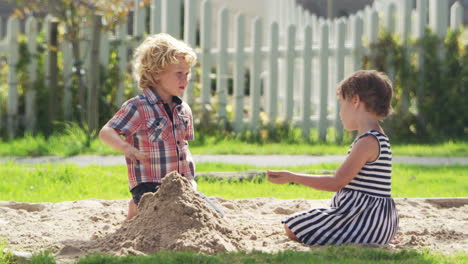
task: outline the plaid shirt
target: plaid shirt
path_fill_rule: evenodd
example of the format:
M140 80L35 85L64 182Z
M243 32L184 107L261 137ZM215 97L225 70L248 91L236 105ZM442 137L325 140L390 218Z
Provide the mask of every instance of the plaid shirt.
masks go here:
M193 179L195 170L195 165L188 147L188 141L194 139L194 135L192 115L190 107L178 97L173 97L176 106L172 109L173 122L164 108L164 103L159 96L149 89L144 89L144 93L126 101L115 115L106 125L118 130L120 134L125 136L125 141L141 151L149 154L150 160L150 166L145 166L142 162L137 161L138 167L130 159L126 158L129 186L132 189L139 184L145 182L154 182L161 183L161 179L168 173L172 171L176 171L189 179Z

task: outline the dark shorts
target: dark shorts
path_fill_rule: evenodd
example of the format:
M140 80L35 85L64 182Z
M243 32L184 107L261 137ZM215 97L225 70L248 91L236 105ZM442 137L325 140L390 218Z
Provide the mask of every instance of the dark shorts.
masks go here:
M138 185L129 191L132 193L133 200L137 206L139 202L144 193L152 192L156 192L159 189L160 183L146 182L147 183L142 183Z

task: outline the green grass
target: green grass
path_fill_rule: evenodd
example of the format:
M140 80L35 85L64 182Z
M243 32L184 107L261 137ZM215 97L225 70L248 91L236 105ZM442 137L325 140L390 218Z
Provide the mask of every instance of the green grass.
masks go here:
M75 165L62 164L21 165L13 163L8 163L0 165L0 174L3 178L0 182L0 200L14 200L20 202L56 202L70 200L79 200L92 198L105 199L126 199L130 197L127 185L126 167L122 165L116 166L94 166L79 167ZM395 164L393 172L392 193L394 197L468 197L468 166L455 165L447 166L430 166ZM293 184L278 185L270 183L261 174L251 179L215 179L208 177L201 177L197 178L199 189L208 196L219 196L227 199L263 197L274 197L282 199L302 198L307 199L328 199L333 196L331 192L318 191L304 186ZM245 165L201 163L197 165L197 173L227 171L264 170L268 168ZM308 166L290 167L271 167L271 169L286 169L311 173L316 173L322 170L334 170L339 164L321 164Z
M192 154L240 154L263 155L269 155L273 154L280 155L342 155L346 154L350 146L350 142L342 144L325 144L321 143L301 144L283 144L279 143L257 144L233 140L216 141L214 140L209 140L204 144L192 144L190 147ZM392 143L392 151L394 155L405 156L456 156L461 157L468 156L468 142L458 142L448 141L448 142L433 144L402 144Z
M119 152L105 145L97 139L91 140L88 147L86 135L78 129L69 129L67 134L53 136L47 139L42 136L36 136L26 135L25 137L9 141L4 141L0 140L0 157L13 156L43 156L47 155L62 156L68 156L84 154L115 155L122 155ZM321 155L345 155L349 147L349 142L341 144L309 143L298 144L282 143L267 143L263 144L255 143L248 143L237 139L221 140L215 137L206 136L202 141L196 140L190 143L190 149L193 154L262 154ZM434 144L404 144L392 143L392 150L394 155L405 156L468 156L468 142L464 141L455 142L451 141Z
M13 259L13 255L11 251L7 250L7 244L4 240L4 238L0 237L0 264L9 264L11 263Z
M149 256L128 256L122 257L103 255L91 255L80 259L75 263L82 264L99 264L103 263L110 264L138 263L143 264L162 263L173 264L178 263L205 264L238 264L243 263L247 264L264 263L277 264L322 263L339 264L397 264L401 263L410 264L436 264L445 263L449 264L466 263L467 255L462 253L450 255L437 254L426 251L404 250L391 251L390 250L351 245L345 246L329 246L313 249L309 251L287 251L275 253L267 253L255 251L251 252L224 252L213 255L200 254L189 252L162 251ZM33 258L30 263L33 264L50 264L54 263L52 257L48 255L48 259L43 256L40 258Z

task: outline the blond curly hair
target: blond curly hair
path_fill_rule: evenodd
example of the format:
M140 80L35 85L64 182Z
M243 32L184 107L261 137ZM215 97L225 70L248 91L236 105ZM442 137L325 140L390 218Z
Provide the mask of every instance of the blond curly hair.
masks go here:
M182 56L187 64L191 66L195 65L197 59L194 50L184 42L164 33L161 33L149 36L135 49L133 57L133 76L139 87L142 89L150 88L155 85L152 77L155 73L157 75L165 71L167 65L179 63L178 57Z

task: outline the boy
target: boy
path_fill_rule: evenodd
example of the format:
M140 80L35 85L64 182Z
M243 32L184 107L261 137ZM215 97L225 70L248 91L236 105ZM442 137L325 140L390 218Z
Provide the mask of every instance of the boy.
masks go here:
M112 147L124 153L128 170L129 189L132 194L132 199L129 203L127 220L132 219L137 213L137 206L143 194L147 192L156 192L161 182L161 178L171 171L176 171L190 180L196 190L194 178L195 165L188 147L188 140L194 140L193 121L190 107L180 99L187 86L191 68L196 62L196 54L188 45L166 34L162 33L147 37L141 45L135 49L133 64L133 75L143 93L125 102L119 110L100 131L99 136L102 141Z

